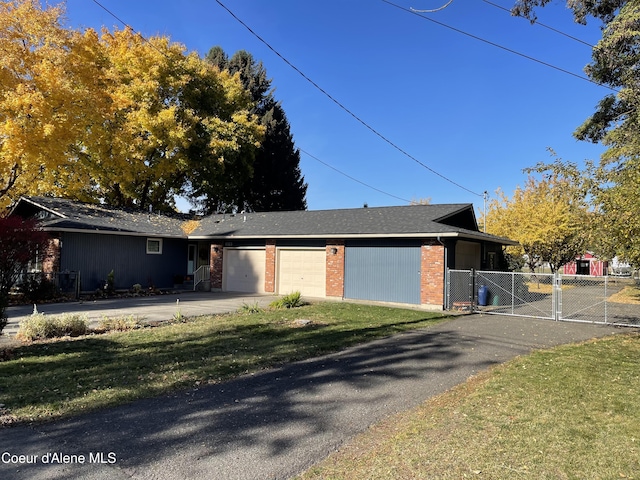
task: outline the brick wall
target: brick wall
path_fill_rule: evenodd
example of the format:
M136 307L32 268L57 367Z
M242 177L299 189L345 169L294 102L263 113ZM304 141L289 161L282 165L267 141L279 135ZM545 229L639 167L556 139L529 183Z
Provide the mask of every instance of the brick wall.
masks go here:
M424 240L421 250L421 304L437 307L444 307L444 302L445 261L445 247L436 241L430 240Z
M220 244L213 243L210 247L210 273L211 289L222 289L223 271L223 250L224 252L223 244L219 243Z
M265 292L270 293L274 293L275 291L276 259L276 240L267 240L266 245L265 276Z
M344 295L344 264L345 252L344 241L338 240L327 241L326 250L326 297L338 297L342 298Z

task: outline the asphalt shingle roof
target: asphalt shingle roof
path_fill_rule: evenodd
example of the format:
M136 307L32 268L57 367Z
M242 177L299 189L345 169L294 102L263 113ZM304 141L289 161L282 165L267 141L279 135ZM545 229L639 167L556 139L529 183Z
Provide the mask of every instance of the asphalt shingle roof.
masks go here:
M169 215L113 209L102 205L82 203L63 199L43 197L23 198L13 210L19 214L43 210L52 213L41 222L46 229L70 229L101 232L112 232L189 238L284 238L391 237L395 236L408 237L430 237L454 235L462 237L471 237L508 244L513 242L479 232L471 204L441 204L307 211L271 212L239 214L217 214L199 218L195 222L192 216L180 214Z
M65 199L44 197L23 197L13 211L19 214L23 211L42 209L52 214L42 220L41 225L48 229L76 229L92 231L113 232L175 237L184 237L185 233L181 228L187 217L178 215L174 216L136 211L130 211L111 208L101 205L77 202Z
M204 218L197 229L191 234L195 236L222 237L230 236L237 237L268 237L291 236L326 237L340 235L386 235L431 234L460 231L457 228L437 221L442 218L456 213L467 208L471 208L471 204L449 204L447 205L424 205L328 210L253 213L230 215L215 215Z

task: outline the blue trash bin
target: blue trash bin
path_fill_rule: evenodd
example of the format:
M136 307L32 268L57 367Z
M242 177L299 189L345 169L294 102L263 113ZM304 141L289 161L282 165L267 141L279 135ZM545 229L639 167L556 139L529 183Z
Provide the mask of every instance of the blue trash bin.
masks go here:
M485 285L481 285L478 289L478 305L482 306L486 306L488 302L488 296L489 292L486 286Z

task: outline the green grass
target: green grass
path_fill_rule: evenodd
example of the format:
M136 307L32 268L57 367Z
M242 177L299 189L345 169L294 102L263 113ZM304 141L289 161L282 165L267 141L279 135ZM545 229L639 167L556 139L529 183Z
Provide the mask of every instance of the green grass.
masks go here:
M54 419L180 389L193 388L230 379L236 376L292 361L319 355L405 330L427 326L442 320L442 314L383 307L327 302L294 309L265 311L261 313L208 316L166 326L84 337L79 339L38 343L15 348L9 360L0 362L0 402L6 410L0 410L0 424L6 424Z
M350 444L304 474L301 479L349 479L356 478L379 479L601 479L640 478L640 334L620 335L578 345L563 346L516 359L473 378L464 384L427 402L418 408L390 418L358 437Z

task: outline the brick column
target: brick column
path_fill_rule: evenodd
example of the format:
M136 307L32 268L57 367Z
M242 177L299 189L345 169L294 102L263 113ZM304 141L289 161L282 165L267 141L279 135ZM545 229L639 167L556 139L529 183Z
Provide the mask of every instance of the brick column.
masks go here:
M210 247L210 275L211 289L222 290L223 270L223 254L224 248L222 243L213 243Z
M345 249L343 240L328 240L326 246L326 297L338 297L342 298L344 295L344 271Z
M421 250L421 304L439 308L440 309L444 307L445 256L445 247L438 242L433 240L424 240Z
M265 285L265 292L270 293L275 293L276 259L276 240L267 240L266 243Z

